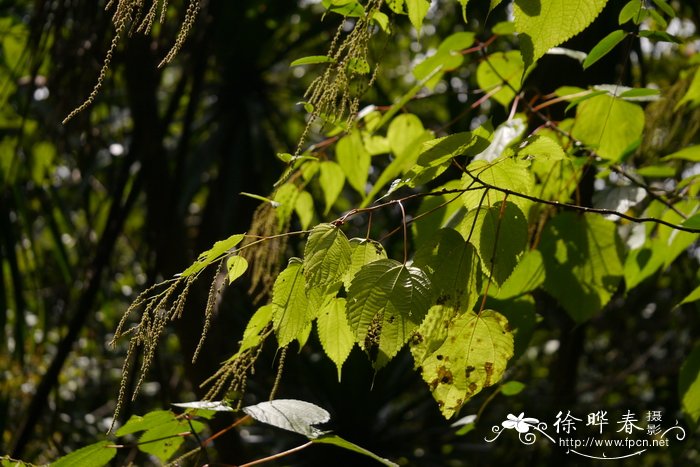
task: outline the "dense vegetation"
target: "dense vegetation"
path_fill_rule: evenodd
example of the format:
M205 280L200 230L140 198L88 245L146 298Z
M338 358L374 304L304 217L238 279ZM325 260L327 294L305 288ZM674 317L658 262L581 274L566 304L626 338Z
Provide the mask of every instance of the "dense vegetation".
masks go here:
M544 0L486 1L452 0L334 0L289 2L37 0L1 2L0 108L0 361L4 369L0 397L0 453L26 462L92 466L110 464L240 465L277 456L294 465L361 465L376 461L387 465L558 464L615 457L653 466L699 462L700 381L698 235L700 231L700 7L693 1ZM578 447L576 453L545 438L555 433L574 438L670 440L669 445L647 449Z

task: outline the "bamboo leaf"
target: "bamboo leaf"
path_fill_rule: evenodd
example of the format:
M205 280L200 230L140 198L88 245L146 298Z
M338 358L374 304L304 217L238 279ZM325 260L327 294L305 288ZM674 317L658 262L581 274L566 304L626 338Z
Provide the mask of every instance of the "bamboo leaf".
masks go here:
M628 34L622 30L616 30L609 34L595 45L586 58L583 63L583 68L586 69L595 63L615 48Z

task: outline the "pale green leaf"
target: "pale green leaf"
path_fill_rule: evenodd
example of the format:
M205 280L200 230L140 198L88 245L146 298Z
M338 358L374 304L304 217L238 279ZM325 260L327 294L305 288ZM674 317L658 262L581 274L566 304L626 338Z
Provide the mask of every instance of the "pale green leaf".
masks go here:
M143 433L139 439L138 450L156 457L164 463L173 456L184 442L184 438L181 434L191 431L190 422L197 432L202 430L204 426L201 422L195 420L187 421L183 419L176 419L166 423L152 428Z
M337 446L366 456L388 467L399 467L399 465L384 458L382 458L372 452L333 434L325 434L312 440L313 443L320 444L328 444Z
M313 220L315 211L313 198L309 192L305 191L300 191L295 203L294 209L298 217L302 229L306 230L311 224Z
M314 64L327 63L336 61L332 58L327 56L308 56L292 61L290 67Z
M378 355L373 359L377 368L383 366L399 351L413 331L423 319L429 307L429 279L420 269L407 266L396 261L388 259L381 259L370 263L360 269L353 279L347 294L347 311L350 325L356 340L364 350L372 352L377 351ZM368 336L371 327L373 335Z
M479 259L473 246L465 241L463 237L456 231L452 229L441 229L429 240L420 247L415 255L413 264L425 272L430 280L433 300L435 304L450 306L458 310L471 310L476 302L479 294L477 287L477 281L480 275Z
M276 190L274 197L275 206L278 223L278 227L281 232L289 223L299 194L299 190L295 184L291 183L285 183Z
M126 424L125 424L117 430L115 434L120 437L129 434L150 429L175 420L175 414L169 411L163 410L159 410L150 412L143 416L133 415L130 417Z
M700 421L700 347L696 346L686 358L680 369L678 384L678 388L679 396L684 414L695 429Z
M645 122L644 111L640 106L609 95L600 95L579 104L577 110L576 119L572 132L573 137L594 149L599 157L613 162L617 162L637 146L640 141Z
M330 419L330 414L324 409L311 403L305 401L290 399L278 399L260 403L255 405L244 407L242 411L256 420L263 423L303 435L310 439L316 438L325 433L312 425L327 423Z
M345 180L345 175L343 170L340 165L332 161L325 161L320 163L320 167L319 182L323 191L324 196L325 208L324 214L328 214L328 213L342 191Z
M656 6L669 16L672 17L672 18L676 16L674 9L664 0L652 0Z
M70 453L58 459L50 464L51 467L99 467L107 464L113 459L117 452L117 448L108 440L104 440L84 447ZM6 464L9 465L25 465L23 464Z
M422 376L428 385L444 417L449 418L459 411L464 403L483 389L496 383L501 379L508 363L513 354L513 335L508 329L508 322L503 316L492 310L485 310L478 315L472 312L466 313L454 319L450 324L448 336L440 347L422 362Z
M464 61L464 56L461 52L473 44L475 35L471 32L459 32L451 35L444 39L439 46L437 52L416 65L413 71L415 78L420 81L425 79L432 74L433 76L424 84L427 88L433 90L443 77L444 72L453 70L459 67ZM436 69L440 69L438 73L433 73Z
M521 80L525 71L525 67L519 51L512 50L505 52L497 52L490 55L483 61L479 65L477 69L477 84L484 92L493 93L492 98L507 108L521 87Z
M510 147L520 140L527 127L527 122L525 117L518 116L508 120L497 127L493 132L490 144L486 149L475 156L472 160L483 160L488 162L492 162L505 154Z
M387 258L386 252L380 243L370 239L354 238L350 240L351 253L350 265L342 278L346 289L348 289L353 279L359 270L364 266L370 263L378 260Z
M320 342L326 355L336 364L338 373L338 380L341 381L341 372L343 364L349 355L355 343L352 331L348 323L345 311L346 307L346 302L344 298L332 298L321 311L317 320L317 328Z
M430 7L430 2L427 0L405 0L409 18L413 26L419 35L422 27L423 21Z
M273 320L273 306L269 304L260 307L253 315L248 322L239 346L239 351L228 360L231 361L243 352L251 348L257 347L262 342L262 338L261 334Z
M405 1L406 0L387 0L387 2L386 2L390 8L394 13L400 14L404 14L406 13L404 9Z
M529 159L530 158L546 161L554 161L566 159L566 155L560 144L548 136L534 135L526 140L526 145L518 150L518 155Z
M518 206L508 201L503 209L501 201L490 208L483 207L470 211L465 218L461 232L466 235L479 253L484 274L491 277L496 284L502 284L512 273L527 245L528 235L528 226L526 218Z
M687 303L691 303L700 300L700 286L698 286L682 300L679 304L680 305L686 304Z
M351 263L351 251L350 244L344 233L337 227L331 224L321 224L313 228L305 245L303 266L307 289L317 287L322 289L341 281Z
M586 58L583 63L583 68L586 69L595 63L615 48L628 34L622 30L617 30L610 33L595 45Z
M364 13L364 8L357 0L322 0L323 6L332 12L349 17L361 17Z
M621 247L614 222L606 220L597 214L562 212L552 219L545 227L539 247L544 260L545 274L544 289L557 300L570 315L579 323L588 320L605 306L617 289L623 274L621 259Z
M662 158L663 161L670 160L683 160L693 162L700 162L700 145L693 145L695 146L690 146L675 152Z
M220 258L231 249L240 243L244 239L244 234L234 234L225 240L217 241L212 247L212 248L200 254L196 262L183 271L180 275L182 277L190 276L199 272Z
M365 196L367 179L369 172L371 161L371 157L364 146L359 131L355 130L350 133L339 140L336 146L336 159L342 169L349 184L362 195Z
M632 88L622 92L617 96L623 99L633 101L649 101L658 100L660 93L659 89L645 88Z
M274 327L278 342L280 347L284 347L294 340L304 332L310 320L310 312L305 291L305 282L301 261L293 257L285 270L281 272L274 283L272 297L272 310Z
M226 265L227 265L228 279L229 284L233 283L233 282L244 274L248 267L248 262L244 257L237 255L228 258Z
M561 44L582 31L592 23L606 5L607 0L515 0L514 5L515 24L519 39L525 68L528 69L551 48Z
M503 21L494 25L491 30L493 34L504 36L505 35L510 35L515 34L515 24L511 21Z
M502 385L500 389L502 394L506 396L513 396L521 393L525 386L524 384L518 381L509 381Z
M653 165L639 168L636 172L640 176L648 178L671 178L675 176L676 172L676 168L670 166L664 165Z

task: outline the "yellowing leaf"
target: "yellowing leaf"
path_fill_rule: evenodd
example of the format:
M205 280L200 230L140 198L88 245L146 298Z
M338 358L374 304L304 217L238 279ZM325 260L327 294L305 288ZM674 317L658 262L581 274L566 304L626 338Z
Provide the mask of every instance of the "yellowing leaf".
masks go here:
M559 45L585 29L593 22L603 9L608 0L515 0L514 4L515 24L519 39L525 68L528 69L551 48Z
M405 0L409 18L413 26L419 34L421 30L423 21L425 17L430 6L430 2L426 0Z
M492 310L485 310L479 315L469 312L457 317L450 324L446 339L431 355L422 361L422 376L428 385L444 417L449 418L459 411L464 403L483 389L496 383L501 379L508 363L513 354L513 335L508 329L508 322L503 316Z
M248 262L244 257L237 255L227 258L227 264L228 278L229 284L233 283L233 282L244 274L248 267Z
M237 245L243 240L245 234L235 234L226 239L215 243L212 248L200 254L196 262L183 271L180 275L183 277L198 273Z

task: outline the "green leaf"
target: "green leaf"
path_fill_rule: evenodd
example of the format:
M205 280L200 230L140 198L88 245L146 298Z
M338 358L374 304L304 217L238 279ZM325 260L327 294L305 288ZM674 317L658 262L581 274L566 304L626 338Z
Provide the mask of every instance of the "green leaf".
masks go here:
M317 320L317 328L320 342L326 355L336 364L338 373L338 381L341 381L341 372L343 364L349 355L355 343L352 331L348 323L345 311L346 307L346 302L344 298L332 298L326 305L320 313Z
M525 384L518 381L509 381L502 385L500 389L502 394L506 396L513 396L519 394L525 388Z
M513 335L508 329L508 322L503 316L492 310L486 310L479 314L469 312L457 317L450 325L447 338L437 350L422 362L422 376L428 385L444 417L449 418L459 411L465 402L483 389L496 383L502 378L508 361L513 356Z
M305 401L290 399L278 399L260 403L255 405L244 407L242 411L256 420L263 423L303 435L310 439L315 439L325 433L312 425L327 423L330 419L330 414L324 409L311 403Z
M461 195L458 193L445 193L433 196L427 196L422 199L415 216L417 219L411 226L415 245L421 245L434 235L440 228L456 226L467 211L459 200ZM460 180L451 180L444 185L434 190L435 194L451 190L457 190L461 188L462 184Z
M337 446L369 457L388 467L399 467L399 465L384 458L382 458L372 452L333 434L325 434L312 440L313 443L318 444L329 444Z
M600 95L579 104L577 110L576 119L572 132L573 137L581 141L588 146L596 150L597 155L606 160L617 162L638 145L640 141L645 121L644 111L640 106L609 95Z
M463 237L456 231L452 229L441 229L427 242L422 245L416 253L413 264L426 272L431 283L432 295L436 304L450 306L458 310L471 310L476 302L479 294L477 287L477 280L480 275L479 260L474 247L465 241Z
M678 389L683 411L688 420L690 421L693 428L697 427L700 420L700 347L696 347L688 356L681 367L679 376Z
M674 9L664 0L653 0L654 4L665 13L669 16L673 18L676 16Z
M606 220L599 215L586 213L582 215L569 212L562 212L552 219L545 227L539 248L544 259L545 275L544 289L551 295L556 298L566 311L579 323L591 318L605 306L617 289L623 274L621 259L621 247L614 222Z
M299 190L294 183L285 183L277 189L274 198L276 212L278 223L278 228L281 232L289 223L296 203L296 200L299 194Z
M687 303L691 303L700 300L700 286L698 286L682 300L679 304L680 305L686 304Z
M323 0L322 3L325 8L332 12L349 17L359 17L364 15L364 8L357 0Z
M479 254L484 274L491 277L496 284L503 284L513 271L526 247L528 238L528 226L526 218L517 205L507 201L504 208L501 201L490 208L480 208L469 212L463 223L464 227L469 226L471 234L470 241L475 247Z
M362 349L372 352L378 350L378 355L373 359L376 368L382 367L399 351L413 331L420 323L428 310L430 295L429 289L430 283L425 273L416 267L409 267L391 259L382 259L363 266L354 277L347 294L347 311L350 325L356 340ZM371 327L373 335L368 336Z
M676 169L674 167L663 165L656 165L644 167L637 169L637 175L649 178L669 178L674 177L676 173Z
M700 162L700 145L693 145L695 146L690 146L673 153L660 159L663 161L670 160L683 160L693 162Z
M200 254L196 262L183 271L179 276L184 277L189 276L197 273L204 269L237 245L243 240L245 234L234 234L225 240L217 241L212 247L212 248Z
M132 415L127 422L121 428L117 430L115 434L120 437L129 434L150 429L175 420L175 415L171 411L161 410L150 412L143 416Z
M466 169L480 181L489 185L511 190L515 192L528 195L533 193L534 187L534 179L532 174L528 169L528 163L524 161L517 161L511 158L502 158L490 163L479 160L472 162ZM483 197L484 206L492 206L504 199L504 193L494 190L489 190L484 198L484 192L480 183L466 173L462 177L463 189L471 189L462 195L463 204L469 210L479 207ZM523 198L513 197L508 199L518 206L523 213L528 213L532 202Z
M309 227L313 220L315 211L313 198L309 192L305 191L301 191L298 195L294 206L294 210L299 218L301 228L305 230Z
M618 97L628 100L638 101L655 100L659 97L660 93L659 89L643 88L633 88L620 93ZM650 98L652 99L645 99Z
M700 214L695 214L684 221L682 225L685 227L696 229L700 229Z
M513 50L505 52L497 52L490 55L483 61L479 65L477 69L477 84L483 91L489 93L494 92L497 88L501 88L492 95L492 98L507 108L521 87L521 81L525 71L524 63L518 51Z
M533 291L540 287L544 283L545 277L545 273L542 255L538 250L528 250L522 257L514 269L512 273L505 281L498 290L494 292L494 297L503 300L514 298Z
M582 31L591 24L603 9L608 0L515 0L514 4L515 24L519 39L525 68L528 69L551 48L561 44Z
M84 447L72 452L69 454L58 459L50 464L51 467L99 467L108 464L116 454L117 450L113 443L108 440L104 440Z
M259 346L262 342L262 338L261 334L267 327L269 323L273 321L273 306L269 304L260 307L253 315L248 322L241 341L240 343L238 352L228 360L231 361L243 352L251 348Z
M364 147L359 131L353 131L339 140L336 147L336 157L337 161L344 172L348 182L354 189L364 196L366 191L366 184L371 162L371 157Z
M279 346L284 347L290 343L303 333L310 320L309 305L305 290L306 286L301 261L292 257L286 269L279 274L273 286L272 303L273 323Z
M475 34L470 32L459 32L451 35L444 39L438 48L437 52L433 55L420 62L413 70L414 77L418 80L423 80L432 75L425 84L427 88L433 90L443 77L444 72L453 70L461 66L464 60L464 56L461 51L473 45ZM440 71L436 73L433 73L436 69Z
M586 69L592 65L615 48L628 34L622 30L616 30L609 34L595 45L586 58L583 63L583 68Z
M689 103L689 109L692 109L696 107L700 104L700 67L695 72L692 80L686 92L679 102L675 106L674 110L677 110L681 107L686 103Z
M527 139L527 144L519 149L518 150L518 155L522 157L531 158L546 161L551 161L562 160L567 158L566 154L560 144L550 137L539 135L535 135Z
M504 36L507 35L511 35L515 34L515 24L511 21L503 21L494 25L491 30L493 34Z
M406 6L408 11L408 15L411 23L420 36L423 21L430 7L430 2L426 0L405 0Z
M244 257L237 255L228 258L227 261L228 280L229 284L233 283L233 282L244 274L248 267L248 262Z
M345 174L340 165L332 161L325 161L320 163L320 167L319 182L323 191L324 196L325 208L324 214L328 214L328 213L342 191L345 180Z
M420 371L423 361L437 350L444 342L447 337L448 330L451 322L457 316L458 312L454 307L438 304L431 307L428 311L423 321L414 333L409 341L409 346L414 362L414 368Z
M359 270L366 265L370 263L378 260L387 258L386 252L380 243L370 239L354 238L350 240L351 253L350 265L342 278L346 289L349 289L351 282Z
M304 252L304 261L303 266L307 289L314 287L324 289L340 281L346 273L351 261L351 251L350 244L344 233L337 227L331 224L320 224L313 229L307 241Z
M325 63L331 63L336 61L331 57L325 56L321 56L315 55L317 56L309 56L298 59L291 62L290 67L300 66L305 65Z
M642 11L642 4L641 0L630 0L621 10L618 17L618 24L621 25L635 18L635 17L640 18ZM635 20L635 24L639 24L636 18Z
M668 42L678 44L684 42L677 37L667 33L663 31L641 30L639 32L639 36L655 41L660 42ZM651 12L652 10L647 10Z
M167 423L159 425L150 429L143 433L139 439L138 447L140 451L154 456L164 463L173 456L184 442L183 433L191 432L190 423L197 433L205 427L202 423L195 420L187 421L183 419L175 419Z

